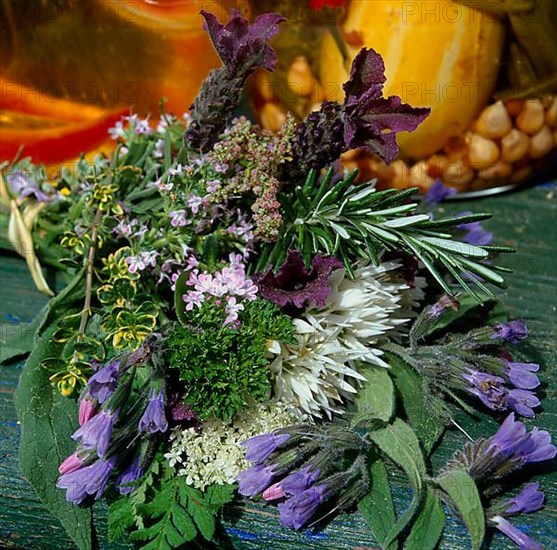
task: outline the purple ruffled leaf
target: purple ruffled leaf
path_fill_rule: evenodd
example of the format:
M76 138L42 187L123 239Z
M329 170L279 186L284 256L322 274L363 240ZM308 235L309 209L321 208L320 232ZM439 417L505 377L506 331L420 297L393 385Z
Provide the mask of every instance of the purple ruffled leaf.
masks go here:
M261 296L281 307L293 306L298 309L302 309L309 303L313 303L318 307L324 307L331 291L328 281L329 276L333 271L343 268L343 262L334 256L315 256L310 270L306 269L299 250L289 250L285 261L276 275L270 269L265 275L254 278L254 282L257 284Z

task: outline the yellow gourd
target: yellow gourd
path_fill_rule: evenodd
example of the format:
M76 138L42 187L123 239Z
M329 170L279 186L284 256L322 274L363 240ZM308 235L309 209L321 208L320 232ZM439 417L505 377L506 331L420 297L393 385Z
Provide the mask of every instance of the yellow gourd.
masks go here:
M414 132L397 134L402 156L415 159L424 158L439 150L451 136L462 135L475 119L493 94L499 70L504 37L504 24L496 17L447 0L413 2L389 0L353 0L349 3L346 17L342 25L342 33L345 38L348 59L344 59L331 34L327 36L322 45L320 69L322 83L330 99L343 100L342 83L347 79L351 62L362 46L372 47L381 54L385 62L387 79L384 96L397 95L412 106L427 106L432 108L431 116Z

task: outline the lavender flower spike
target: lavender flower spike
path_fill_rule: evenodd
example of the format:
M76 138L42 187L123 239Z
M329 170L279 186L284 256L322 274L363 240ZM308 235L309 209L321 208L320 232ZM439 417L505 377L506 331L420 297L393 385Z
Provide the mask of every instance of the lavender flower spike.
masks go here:
M238 491L241 495L251 497L264 491L272 482L276 475L276 470L277 466L273 464L269 465L258 464L241 472L238 476L239 486Z
M519 414L527 418L534 418L535 416L533 409L541 404L540 400L536 397L534 393L528 390L520 389L513 389L508 392L507 402L509 409L510 408Z
M438 178L428 190L423 200L430 207L441 202L457 193L456 189L452 187L447 186L440 180Z
M99 414L95 415L73 434L72 438L81 445L84 449L89 450L96 451L97 455L101 458L105 456L108 449L112 433L113 427L117 417L118 411L102 410Z
M290 434L285 433L279 434L269 433L253 437L239 444L247 449L246 456L246 460L259 464L265 461L276 449L290 438Z
M156 388L152 388L148 404L139 422L138 431L152 434L158 432L165 433L168 428L168 422L165 413L165 394L163 390L157 390Z
M543 507L544 499L544 493L539 490L539 483L529 483L513 498L503 503L504 509L503 515L508 516L526 513L531 513L537 511Z
M278 505L280 516L280 521L286 526L296 529L300 529L307 525L314 516L320 505L326 501L332 496L333 492L326 482L313 486L298 494Z
M460 375L471 385L465 390L479 398L483 404L492 410L498 411L507 409L508 403L508 392L504 386L504 379L500 377L488 374L468 368L466 373Z
M521 320L514 320L507 323L502 323L496 324L493 328L493 333L491 336L492 339L500 339L512 344L516 344L528 336L528 330L526 324Z
M58 480L56 486L62 489L67 489L66 498L69 502L76 504L81 504L89 496L94 496L97 501L102 495L107 485L111 473L116 463L117 457L113 456L107 459L102 458L90 465L75 471L62 475Z
M507 520L500 516L496 516L490 519L495 524L496 528L508 537L518 546L520 550L544 550L544 546L538 542L524 534L524 533L514 526Z

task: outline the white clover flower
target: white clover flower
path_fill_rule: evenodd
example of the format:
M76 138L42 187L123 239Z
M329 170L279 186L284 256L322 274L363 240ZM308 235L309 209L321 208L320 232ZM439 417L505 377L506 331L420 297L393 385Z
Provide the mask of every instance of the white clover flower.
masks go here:
M215 419L210 419L204 422L200 430L190 429L175 429L170 436L171 446L169 452L164 455L171 467L178 467L177 474L185 477L186 483L202 490L212 483L223 484L235 482L239 473L250 465L245 459L245 450L239 444L252 437L300 422L303 418L289 406L276 401L255 404L240 413L230 422L225 422Z
M273 358L270 363L276 398L292 404L305 413L319 417L324 413L329 417L333 412L342 413L337 405L352 400L357 391L358 384L365 379L358 370L360 364L367 363L385 367L389 366L381 359L382 352L374 346L408 320L411 315L410 307L420 295L421 290L411 290L395 270L400 266L395 262L386 262L377 267L368 264L356 266L354 280L346 277L342 269L333 273L329 280L332 288L326 307L320 310L310 309L295 320L297 345L291 345L274 341L270 343L269 352Z

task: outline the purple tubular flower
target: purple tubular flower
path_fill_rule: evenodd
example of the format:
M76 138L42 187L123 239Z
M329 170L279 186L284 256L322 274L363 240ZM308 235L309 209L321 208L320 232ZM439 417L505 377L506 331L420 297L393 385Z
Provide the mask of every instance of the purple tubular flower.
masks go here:
M501 516L496 516L492 518L492 522L495 524L496 528L508 537L518 546L520 550L544 550L544 546L526 535Z
M89 496L94 496L97 501L102 495L107 485L111 473L116 463L116 457L113 456L107 459L102 458L90 465L63 475L58 480L56 486L62 489L67 489L66 498L69 502L76 504L80 504Z
M515 420L514 413L511 413L505 420L495 435L488 440L487 452L490 452L494 457L500 455L512 461L522 464L532 462L538 462L553 459L557 453L557 448L551 444L551 435L546 431L535 428L528 433L524 424Z
M108 363L97 371L88 381L89 390L89 394L93 397L98 399L99 403L103 403L114 393L121 373L119 371L121 361L119 358Z
M492 339L500 339L512 344L516 344L528 336L528 332L526 324L521 320L514 320L507 323L496 324L493 328L494 332L491 336Z
M6 176L6 181L13 192L17 194L19 199L23 199L32 196L39 202L49 202L57 199L56 194L49 195L40 189L38 183L19 170L15 170Z
M285 496L289 498L302 492L309 488L318 478L320 474L320 470L311 465L308 465L294 472L286 477L278 483Z
M539 490L539 483L529 483L522 489L518 495L502 504L505 508L503 514L506 516L510 516L525 513L531 513L539 510L543 507L544 499L544 493Z
M508 378L513 385L517 388L530 390L539 386L540 382L537 376L533 373L538 371L540 367L538 364L509 362L507 360L505 371Z
M272 482L276 475L275 469L276 465L273 464L269 465L258 464L243 471L238 475L239 486L238 491L241 495L251 497L264 491Z
M141 455L138 453L131 463L117 478L115 483L120 493L125 495L129 494L135 490L135 487L131 484L139 479L143 474Z
M139 422L138 429L141 432L152 434L158 431L162 433L166 432L168 428L168 424L165 412L165 391L152 388L148 404Z
M469 244L474 245L489 245L492 241L493 237L493 233L488 231L484 229L479 221L459 225L458 228L466 231L466 234L463 236L462 241Z
M79 413L78 417L79 425L82 426L93 417L96 412L96 406L97 404L95 399L91 397L90 393L86 393L79 401Z
M327 484L323 483L311 487L305 490L282 503L278 504L280 516L280 520L285 526L296 529L300 529L307 525L315 515L320 505L329 499L332 495L332 491Z
M265 461L276 449L290 438L290 434L277 434L269 433L253 437L241 443L241 445L247 449L246 456L246 460L259 464Z
M463 379L469 382L471 386L465 389L477 397L489 408L493 410L498 411L507 409L509 393L504 386L504 379L500 377L495 376L471 369L467 369L467 373L461 375Z
M81 445L84 449L95 451L100 458L104 457L108 449L114 424L116 420L118 411L111 411L103 410L89 420L72 435L72 438Z
M527 418L535 418L534 408L540 405L540 401L533 392L523 389L513 389L508 392L507 404L509 408L521 415Z
M429 189L423 199L426 204L430 206L440 203L450 197L457 193L456 189L445 185L441 180L437 179Z
M65 475L63 474L68 474L75 471L81 469L84 463L84 459L79 456L77 452L76 452L66 458L60 465L58 470L60 474Z
M317 255L313 258L311 270L307 270L302 259L301 253L296 250L289 250L285 261L276 276L270 269L266 274L255 277L254 281L258 286L261 296L281 307L293 307L302 310L310 301L318 307L324 307L331 291L328 281L329 276L333 271L343 268L343 262L333 256L323 256Z

